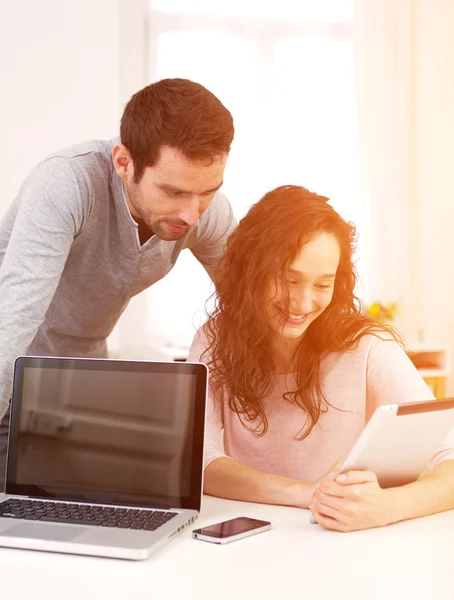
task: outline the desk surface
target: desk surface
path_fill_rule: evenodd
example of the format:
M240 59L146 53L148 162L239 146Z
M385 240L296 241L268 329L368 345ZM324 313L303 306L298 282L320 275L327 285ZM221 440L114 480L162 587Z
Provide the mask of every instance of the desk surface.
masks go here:
M114 600L118 599L201 600L235 600L239 598L333 600L412 599L454 600L454 511L447 512L378 529L345 534L327 531L316 525L309 524L309 512L305 510L244 503L205 497L201 515L195 525L180 534L149 560L137 562L7 549L0 549L1 581L1 598L15 600L37 598L73 600L78 599ZM191 529L238 516L250 516L270 520L274 528L270 531L223 546L216 545L191 539Z

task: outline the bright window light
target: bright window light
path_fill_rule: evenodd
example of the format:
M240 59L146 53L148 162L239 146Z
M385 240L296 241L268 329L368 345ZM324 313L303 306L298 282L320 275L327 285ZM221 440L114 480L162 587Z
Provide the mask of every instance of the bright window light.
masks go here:
M151 10L173 13L237 17L257 19L257 18L278 19L321 20L336 21L349 21L353 20L354 0L252 0L230 0L226 2L214 2L210 0L150 0L150 6Z
M165 77L185 77L201 83L218 96L231 112L235 123L235 138L227 165L222 191L228 196L238 220L265 193L275 187L286 184L301 185L332 199L333 206L346 218L355 222L361 232L362 216L359 182L352 23L354 2L341 0L323 1L281 0L277 2L230 1L226 3L201 0L154 0L150 2L149 25L149 81L155 81ZM205 272L189 252L185 251L170 274L149 289L147 325L150 343L188 346L197 327L204 321L204 305L213 288Z

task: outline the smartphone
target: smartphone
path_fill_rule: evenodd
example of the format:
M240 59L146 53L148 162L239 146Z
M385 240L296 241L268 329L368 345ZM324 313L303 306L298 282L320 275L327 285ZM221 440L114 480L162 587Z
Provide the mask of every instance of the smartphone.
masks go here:
M215 524L207 527L203 527L199 529L193 530L192 534L193 538L218 544L225 544L253 535L269 530L271 527L271 522L245 517L239 517L234 519Z

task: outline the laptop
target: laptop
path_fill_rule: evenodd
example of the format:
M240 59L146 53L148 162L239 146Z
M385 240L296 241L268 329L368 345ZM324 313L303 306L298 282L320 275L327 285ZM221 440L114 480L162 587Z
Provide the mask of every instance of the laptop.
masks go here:
M201 506L203 467L203 450L207 385L207 367L200 363L166 362L22 356L15 363L7 460L5 494L0 495L0 547L7 547L139 560L147 558L197 518Z

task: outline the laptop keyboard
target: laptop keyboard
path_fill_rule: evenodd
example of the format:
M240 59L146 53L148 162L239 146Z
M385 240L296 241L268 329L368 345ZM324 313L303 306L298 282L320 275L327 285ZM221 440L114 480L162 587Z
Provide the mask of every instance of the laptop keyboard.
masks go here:
M23 499L9 499L0 503L0 517L45 522L53 522L140 530L154 531L177 515L179 513L136 509L119 508L71 503L57 503L46 501L39 501Z

